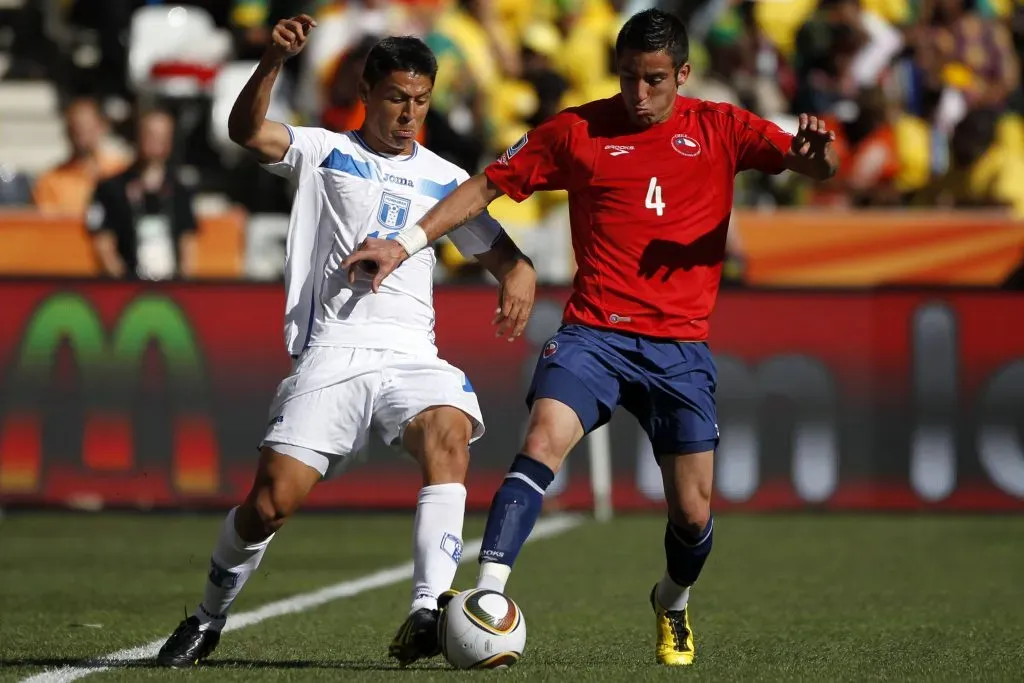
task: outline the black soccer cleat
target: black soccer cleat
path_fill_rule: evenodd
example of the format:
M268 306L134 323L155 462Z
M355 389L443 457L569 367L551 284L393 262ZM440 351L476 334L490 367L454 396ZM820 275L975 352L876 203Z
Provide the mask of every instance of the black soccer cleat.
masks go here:
M400 665L404 667L420 659L427 659L440 654L441 650L438 635L439 611L426 608L421 608L411 613L399 629L389 647L389 656L397 659Z
M441 611L445 610L453 598L459 594L459 591L452 589L448 589L437 598L438 607Z
M173 633L161 648L157 656L157 663L162 666L177 668L185 668L195 666L211 655L218 645L220 638L220 632L212 629L200 630L200 623L198 617L191 616L181 622Z

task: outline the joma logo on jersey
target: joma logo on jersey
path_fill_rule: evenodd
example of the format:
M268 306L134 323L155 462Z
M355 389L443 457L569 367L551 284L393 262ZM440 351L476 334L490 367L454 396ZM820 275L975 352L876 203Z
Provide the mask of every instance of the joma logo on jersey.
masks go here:
M377 216L378 223L387 228L392 229L400 229L404 227L407 221L411 204L411 200L384 191L382 196Z
M410 179L391 174L383 174L383 180L386 182L392 183L409 187L414 187L414 182Z

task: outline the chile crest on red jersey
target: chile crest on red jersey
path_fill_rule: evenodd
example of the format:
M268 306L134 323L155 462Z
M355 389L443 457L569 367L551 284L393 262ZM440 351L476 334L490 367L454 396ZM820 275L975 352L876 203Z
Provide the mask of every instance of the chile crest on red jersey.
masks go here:
M672 146L675 151L684 156L689 157L697 157L701 152L701 144L689 136L682 134L677 134L672 139Z

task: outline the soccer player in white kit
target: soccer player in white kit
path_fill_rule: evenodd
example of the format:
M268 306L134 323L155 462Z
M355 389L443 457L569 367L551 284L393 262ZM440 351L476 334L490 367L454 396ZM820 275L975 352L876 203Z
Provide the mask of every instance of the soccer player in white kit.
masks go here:
M361 90L367 118L359 131L336 133L317 128L299 128L265 120L271 89L284 60L300 51L316 22L304 15L277 23L272 43L233 107L228 124L232 139L255 154L268 169L297 183L287 239L285 339L295 364L273 399L254 484L245 501L228 513L213 551L204 595L193 615L182 621L157 655L160 665L193 666L213 653L234 598L257 567L274 534L299 507L317 481L342 472L365 447L370 431L412 455L421 467L424 485L419 493L414 524L414 580L411 609L388 650L403 665L438 654L437 627L439 604L451 587L461 555L468 445L484 433L483 418L472 386L461 371L438 357L433 331L432 273L436 258L431 250L419 251L374 293L368 276L351 279L340 263L367 237L390 237L419 220L431 206L469 177L467 173L415 143L427 111L438 64L427 46L414 37L385 38L368 53ZM535 274L531 264L494 220L485 214L450 235L462 253L475 256L499 281L499 330L514 338L522 332L533 304Z

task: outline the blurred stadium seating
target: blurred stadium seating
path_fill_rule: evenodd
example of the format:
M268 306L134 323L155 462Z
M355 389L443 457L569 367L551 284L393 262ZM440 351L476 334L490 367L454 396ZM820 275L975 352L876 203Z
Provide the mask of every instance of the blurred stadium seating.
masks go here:
M655 3L645 0L362 0L198 0L194 3L2 0L0 9L0 132L0 231L21 246L0 260L0 273L79 274L98 272L81 240L68 240L72 258L15 261L53 242L48 221L32 222L33 191L45 172L74 160L61 110L78 97L96 98L111 124L104 144L125 153L131 149L133 114L155 104L177 116L176 172L197 191L197 212L208 217L227 212L241 222L242 239L205 237L202 249L232 249L236 254L208 255L206 262L243 264L190 274L197 277L276 278L272 263L282 252L266 228L288 211L290 188L258 167L226 139L226 114L277 18L307 10L321 21L305 54L293 63L275 91L272 115L294 123L340 128L358 125L362 112L352 96L361 52L375 37L389 33L421 34L437 53L441 67L425 140L436 151L474 172L527 130L561 107L617 92L612 60L614 35L627 14ZM843 169L834 181L815 187L791 177L740 177L729 279L750 284L836 284L835 279L767 277L776 271L758 234L767 223L791 225L786 211L815 212L818 229L835 237L835 244L821 245L837 255L851 245L843 228L858 211L885 207L885 226L952 251L954 234L969 234L979 250L1000 250L1000 259L981 254L961 271L940 257L924 256L928 268L853 267L840 279L843 285L908 283L1000 285L1013 269L1021 240L1011 238L1024 218L1024 110L1020 53L1024 37L1024 3L1018 0L707 0L685 3L669 0L657 3L689 21L693 74L683 94L744 105L788 128L802 110L826 116L838 133ZM502 198L493 211L539 263L544 281L567 281L573 267L565 234L565 196L545 192L519 205ZM972 209L967 229L947 233L930 219L929 207ZM441 278L476 279L482 275L443 244ZM201 232L223 229L231 220L202 221ZM851 263L864 264L862 244L847 255ZM793 233L777 246L787 251L800 240ZM61 216L62 230L73 230L75 216Z

